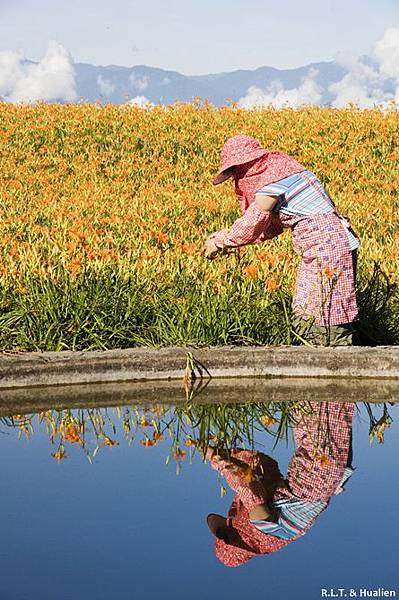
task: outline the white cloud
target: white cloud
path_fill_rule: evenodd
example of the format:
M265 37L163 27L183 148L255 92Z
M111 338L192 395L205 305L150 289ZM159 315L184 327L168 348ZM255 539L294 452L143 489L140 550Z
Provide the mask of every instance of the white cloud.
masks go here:
M113 84L110 80L106 79L104 79L100 74L97 79L97 82L100 93L105 96L108 97L115 91L115 84Z
M390 28L385 31L383 38L376 43L374 47L374 54L380 64L380 70L381 74L399 81L399 28Z
M394 102L399 108L399 28L392 27L386 30L382 38L375 43L370 59L357 57L347 53L339 53L336 57L336 63L344 67L347 72L341 80L330 85L328 89L332 97L332 105L339 108L344 107L351 103L356 104L361 108L371 108L376 105L386 108ZM277 108L281 108L286 105L296 108L302 105L320 104L322 96L322 89L316 81L317 70L311 69L298 88L286 89L280 81L273 81L265 90L255 86L249 87L247 94L238 101L238 105L245 108L250 108L271 105Z
M239 106L245 108L262 107L260 106L271 105L277 108L281 108L286 105L296 108L302 105L311 105L320 103L322 90L315 80L318 73L317 69L310 69L307 75L302 81L301 85L297 88L285 89L280 81L274 81L264 90L252 85L247 91L247 95L238 101Z
M75 74L72 59L68 51L60 44L55 41L49 41L45 56L39 63L35 64L24 62L22 52L5 51L0 53L0 93L6 101L28 103L40 100L48 101L55 100L75 101L77 97L76 93Z
M365 64L358 58L348 73L339 81L330 85L328 89L334 97L332 105L339 108L345 106L350 103L354 103L363 108L371 108L375 105L389 100L389 95L383 91L383 82L377 70Z
M151 108L155 106L151 101L144 96L140 95L133 98L124 104L124 106L137 106L143 108Z
M347 69L348 73L338 82L330 85L328 89L334 97L333 106L340 108L353 102L362 108L371 108L375 105L381 105L386 108L388 103L394 101L399 105L399 28L390 28L385 31L383 38L375 43L372 54L373 64L371 65L363 59L348 55L338 55L336 61Z
M22 65L23 57L21 52L4 52L0 52L0 95L6 97L10 95L15 87L19 79L23 78L23 72Z
M141 92L145 90L148 86L149 82L149 80L148 76L139 77L134 74L136 73L132 73L129 78L132 85L137 91Z

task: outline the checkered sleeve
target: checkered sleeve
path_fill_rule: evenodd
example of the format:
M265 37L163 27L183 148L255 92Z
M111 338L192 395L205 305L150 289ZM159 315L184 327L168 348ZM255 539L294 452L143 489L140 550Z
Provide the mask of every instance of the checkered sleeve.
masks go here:
M262 211L253 201L245 212L243 216L237 219L229 230L225 229L217 232L213 238L215 245L220 249L227 248L240 247L245 245L259 243L277 236L282 233L283 228L277 214L270 211Z
M258 457L258 453L251 451L232 450L230 459L215 455L211 460L211 466L222 474L230 488L236 492L239 499L246 508L248 512L256 506L263 504L267 501L268 495L264 485L259 479L254 477L253 468Z

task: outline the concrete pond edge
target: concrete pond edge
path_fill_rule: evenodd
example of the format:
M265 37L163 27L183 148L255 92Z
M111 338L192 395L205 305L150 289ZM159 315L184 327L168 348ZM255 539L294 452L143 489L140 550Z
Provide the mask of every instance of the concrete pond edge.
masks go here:
M399 382L399 346L353 347L261 346L215 346L211 347L169 346L160 348L144 347L98 351L80 351L0 353L0 390L49 386L126 382L156 382L182 380L186 383L200 380L226 378L302 378L306 379L321 378L345 380L393 380L394 385Z

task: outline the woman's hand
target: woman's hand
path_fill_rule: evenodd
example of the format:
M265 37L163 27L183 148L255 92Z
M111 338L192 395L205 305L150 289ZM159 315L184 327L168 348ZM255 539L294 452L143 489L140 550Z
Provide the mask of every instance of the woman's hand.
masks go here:
M206 452L205 456L206 460L207 460L211 461L214 456L216 452L216 450L214 447L210 446L208 446Z
M231 461L231 457L229 456L229 452L225 449L219 448L218 450L216 447L209 445L207 448L206 452L205 457L207 460L211 460L216 456L221 459L226 460L230 459Z
M214 234L216 233L212 234L205 240L203 248L204 253L205 257L209 259L213 259L216 256L220 250L216 245L214 241L213 240Z

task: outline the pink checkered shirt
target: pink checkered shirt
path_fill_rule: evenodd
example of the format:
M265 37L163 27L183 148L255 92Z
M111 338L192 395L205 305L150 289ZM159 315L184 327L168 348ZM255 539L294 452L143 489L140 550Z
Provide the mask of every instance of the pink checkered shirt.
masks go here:
M224 229L217 232L212 238L218 249L239 247L249 244L257 244L280 235L285 228L291 228L293 235L294 247L302 259L296 283L293 305L294 312L304 318L313 318L317 325L328 326L352 323L358 319L352 251L346 227L346 223L338 213L298 215L271 211L262 211L253 200L241 217L234 222L230 230ZM309 185L320 191L318 187L309 178Z

